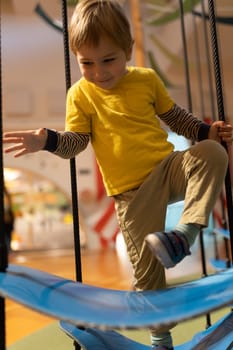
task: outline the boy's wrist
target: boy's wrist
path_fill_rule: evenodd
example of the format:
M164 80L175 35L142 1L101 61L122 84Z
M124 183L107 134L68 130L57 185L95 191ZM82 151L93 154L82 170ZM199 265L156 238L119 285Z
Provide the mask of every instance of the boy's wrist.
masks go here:
M203 123L202 123L199 129L198 136L198 141L202 141L203 140L208 139L209 129L210 131L210 125Z
M56 131L54 130L43 128L44 132L46 132L46 136L47 135L45 144L43 148L43 150L46 150L50 152L54 152L56 150L58 141L58 135Z

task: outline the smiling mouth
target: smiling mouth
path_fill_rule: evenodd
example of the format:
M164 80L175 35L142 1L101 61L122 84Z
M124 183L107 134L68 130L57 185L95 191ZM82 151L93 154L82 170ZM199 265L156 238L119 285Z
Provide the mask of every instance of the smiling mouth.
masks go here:
M108 79L100 80L99 79L98 83L105 83L110 81L111 79L109 77Z

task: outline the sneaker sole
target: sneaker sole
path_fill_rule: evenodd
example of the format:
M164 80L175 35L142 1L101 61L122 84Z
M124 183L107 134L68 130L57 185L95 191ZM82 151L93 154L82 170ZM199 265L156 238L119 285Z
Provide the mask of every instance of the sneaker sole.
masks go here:
M171 268L175 266L176 265L172 260L169 255L166 248L161 241L156 235L152 233L153 234L148 234L145 239L145 241L146 243L153 253L165 268Z

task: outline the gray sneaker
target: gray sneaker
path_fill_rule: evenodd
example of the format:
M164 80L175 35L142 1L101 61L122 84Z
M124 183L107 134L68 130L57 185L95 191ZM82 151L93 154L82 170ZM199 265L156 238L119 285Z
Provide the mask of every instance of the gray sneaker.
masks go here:
M178 263L185 257L191 254L188 242L184 234L178 231L174 230L169 232L157 232L146 235L145 241L154 254L162 264L165 268L169 268L173 267Z

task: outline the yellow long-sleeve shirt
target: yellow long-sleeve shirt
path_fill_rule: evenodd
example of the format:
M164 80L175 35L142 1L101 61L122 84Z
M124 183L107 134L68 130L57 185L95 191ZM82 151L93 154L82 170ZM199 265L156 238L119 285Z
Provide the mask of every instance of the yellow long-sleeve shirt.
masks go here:
M128 67L128 72L113 89L109 90L102 89L82 78L69 89L67 101L66 131L90 134L92 143L100 168L108 195L115 195L137 187L142 183L154 167L169 154L173 151L173 145L167 141L167 133L161 128L159 119L155 115L161 115L169 111L174 104L162 82L154 70L148 68Z

